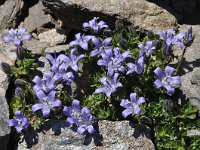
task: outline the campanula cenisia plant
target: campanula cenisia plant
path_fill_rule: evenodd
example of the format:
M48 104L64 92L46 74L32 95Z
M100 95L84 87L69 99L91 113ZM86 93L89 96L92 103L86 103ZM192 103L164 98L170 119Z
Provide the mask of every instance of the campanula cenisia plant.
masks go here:
M15 93L10 104L13 118L9 126L20 127L17 132L23 132L28 128L39 129L46 119L62 119L66 120L66 125L70 127L74 127L79 134L94 134L98 131L94 123L99 119L123 120L128 119L140 125L142 124L148 127L151 131L154 142L157 149L178 149L197 148L193 145L187 145L186 134L188 129L199 129L200 123L198 120L197 109L186 100L179 100L173 95L177 93L177 89L181 84L181 80L176 68L172 68L170 64L172 60L177 58L173 53L172 45L178 45L184 52L194 39L191 27L186 33L175 33L174 29L169 29L165 32L159 32L155 34L152 32L123 26L122 22L116 23L116 29L108 31L109 27L103 20L102 22L95 18L83 24L84 31L75 34L75 40L69 42L69 46L60 53L54 52L40 57L46 67L40 66L40 69L36 70L36 65L33 63L38 61L38 56L27 55L22 62L17 60L16 66L5 71L12 75L16 86ZM191 143L199 145L191 137ZM21 127L20 122L27 125ZM19 45L22 46L23 37ZM15 111L19 113L14 115Z

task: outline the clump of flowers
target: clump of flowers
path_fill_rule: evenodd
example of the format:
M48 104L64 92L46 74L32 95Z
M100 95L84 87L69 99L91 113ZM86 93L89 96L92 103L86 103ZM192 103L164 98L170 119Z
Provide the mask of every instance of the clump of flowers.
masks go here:
M87 131L92 134L96 131L95 130L92 124L93 122L93 117L90 112L90 111L87 107L83 107L81 110L80 106L80 102L77 100L73 100L72 103L72 107L67 107L65 106L63 110L63 113L68 117L66 121L69 126L72 125L76 125L77 127L77 132L80 134L82 134L86 132Z
M13 69L8 65L2 64L3 71L9 75L13 75L13 79L16 86L15 94L11 101L10 107L15 113L14 118L8 121L9 125L16 128L19 133L26 129L30 126L37 130L46 119L54 119L66 117L66 125L69 127L76 127L78 134L95 134L94 118L117 120L134 118L138 123L147 125L152 131L158 149L164 149L169 147L175 143L186 148L184 139L186 130L190 126L194 127L193 122L198 123L196 118L197 110L189 104L179 104L174 96L176 89L182 84L179 75L174 76L174 72L178 73L176 69L169 66L171 60L176 58L172 52L172 46L177 45L183 49L183 53L193 40L192 28L188 29L187 33L182 33L176 34L173 29L169 29L165 32L157 32L158 35L148 32L145 37L140 36L140 32L130 27L125 27L120 23L116 24L117 29L113 31L109 30L108 25L103 21L98 22L98 18L94 18L88 22L82 24L85 32L80 32L75 35L75 40L71 41L68 48L60 53L46 54L39 59L43 61L44 65L48 67L42 69L42 64L39 68L33 63L39 61L36 55L33 60L29 54L25 59L21 59ZM15 46L21 48L23 40L30 40L30 36L25 34L25 29L20 27L18 30L11 29L8 36L4 37L5 42L13 42ZM164 141L174 142L169 145ZM142 95L140 98L136 95ZM157 38L160 34L160 39Z

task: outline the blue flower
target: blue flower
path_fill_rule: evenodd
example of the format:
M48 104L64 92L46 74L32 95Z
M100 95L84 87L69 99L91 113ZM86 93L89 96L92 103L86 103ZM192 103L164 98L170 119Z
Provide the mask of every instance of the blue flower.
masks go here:
M170 94L174 94L175 90L174 86L175 87L180 86L181 82L180 77L178 76L172 76L174 71L175 71L175 69L169 66L166 66L165 71L161 71L163 70L159 67L157 67L154 71L154 72L157 76L158 78L154 83L156 87L156 88L161 89L159 88L163 87L167 90L167 94L172 95Z
M142 73L142 69L144 65L144 57L140 57L139 59L135 61L135 64L131 63L132 62L125 64L129 67L129 71L127 71L126 75L127 75L131 73L136 72L136 73L141 74Z
M97 22L98 18L94 17L94 19L90 20L89 23L85 22L87 23L83 23L83 28L86 29L90 29L95 33L97 33L103 29L108 29L109 28L107 24L103 21Z
M110 79L107 77L103 77L100 79L101 83L105 86L104 87L96 89L95 92L96 93L106 93L107 98L108 97L112 96L110 95L115 92L118 87L122 87L122 84L120 82L119 83L117 79L119 75L119 73L115 73L112 79Z
M36 94L39 100L39 103L33 105L32 107L32 111L34 112L38 110L42 109L42 112L44 117L48 117L51 109L55 107L60 107L62 104L63 103L59 100L55 100L55 96L56 92L55 91L51 91L48 95L46 94L42 91L38 91Z
M185 33L179 33L179 34L175 36L175 31L172 29L168 29L166 33L162 32L161 32L156 33L161 36L163 39L165 44L164 49L164 50L167 54L171 49L171 46L174 45L181 46L179 47L184 48L184 45L182 41L181 43L181 38L182 40L185 35Z
M131 114L137 114L137 115L141 114L142 111L140 107L140 104L144 103L145 101L144 97L139 97L138 101L136 97L137 96L136 93L131 93L130 96L130 101L126 99L122 99L120 105L121 106L125 108L126 109L122 112L122 116L125 118Z
M119 71L120 72L125 72L125 67L121 65L127 57L130 57L130 51L127 51L122 54L120 52L119 48L114 48L114 50L110 49L107 49L102 55L102 57L103 59L98 60L97 64L100 66L104 66L108 69L108 73L106 73L110 76L111 76L115 73Z
M77 131L79 134L83 134L87 131L92 134L96 131L95 130L92 125L93 120L93 116L91 115L90 110L86 107L85 107L81 109L80 106L80 101L79 101L75 99L75 100L72 101L72 107L67 107L65 106L63 110L63 113L68 117L66 121L68 126L72 125L76 125L77 127Z
M144 44L139 44L138 47L140 48L139 57L143 57L141 56L145 57L149 57L153 52L153 50L156 48L153 46L153 42L151 41L149 41Z
M92 38L92 40L95 46L95 48L90 54L91 57L98 55L99 57L103 52L104 54L106 49L110 49L113 47L109 46L108 46L112 39L111 37L107 38L102 42L99 42L101 41L97 38L96 37Z
M56 56L56 52L54 52L54 57L50 54L46 54L45 58L50 62L52 66L51 66L50 70L55 73L58 72L60 63Z
M67 70L68 68L69 67L75 71L77 72L78 70L78 64L79 60L83 58L84 57L86 57L82 54L78 56L76 54L76 49L72 49L70 53L70 55L68 55L60 54L57 59L62 63L59 67L59 69L62 69Z
M82 116L81 121L80 123L79 121L79 126L77 132L80 134L82 134L86 132L87 131L91 134L92 134L96 131L95 130L92 124L93 122L93 117L90 112L90 111L87 107L83 107L81 111Z
M34 92L36 93L41 90L47 93L55 89L55 88L54 84L56 80L53 76L52 78L52 73L50 72L45 72L43 75L43 76L42 80L39 76L35 76L33 80L32 81L36 84L33 88Z
M19 47L23 41L30 40L31 40L31 35L27 35L26 33L26 29L20 26L17 30L15 30L12 28L8 31L8 35L3 37L4 41L7 42L13 42L14 45L19 48Z
M76 40L70 42L69 45L70 47L74 46L78 46L76 47L81 48L85 50L88 50L88 42L91 38L92 40L92 36L88 36L90 35L86 36L80 34L82 33L77 33L75 36Z
M24 129L28 128L30 124L30 123L26 116L25 116L20 112L22 111L16 111L15 113L15 117L17 118L8 120L8 125L11 127L15 127L17 132L19 133Z

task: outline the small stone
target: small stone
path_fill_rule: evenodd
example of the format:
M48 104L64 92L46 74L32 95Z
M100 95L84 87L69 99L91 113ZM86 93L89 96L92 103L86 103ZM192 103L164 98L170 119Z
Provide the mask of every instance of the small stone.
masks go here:
M196 136L200 136L200 130L193 129L188 131L187 132L187 136L191 137Z

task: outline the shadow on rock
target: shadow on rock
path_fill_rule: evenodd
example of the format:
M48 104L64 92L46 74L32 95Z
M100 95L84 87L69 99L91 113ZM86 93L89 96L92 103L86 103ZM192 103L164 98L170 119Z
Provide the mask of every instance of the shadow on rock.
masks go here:
M24 141L25 140L27 147L28 148L32 148L32 146L37 144L38 142L38 137L39 139L37 132L32 128L27 129L29 130L25 130L24 137L23 138L19 143Z
M174 0L148 0L148 1L156 4L169 12L176 17L177 20L179 24L197 25L200 24L200 1L198 0L178 0L180 1Z

